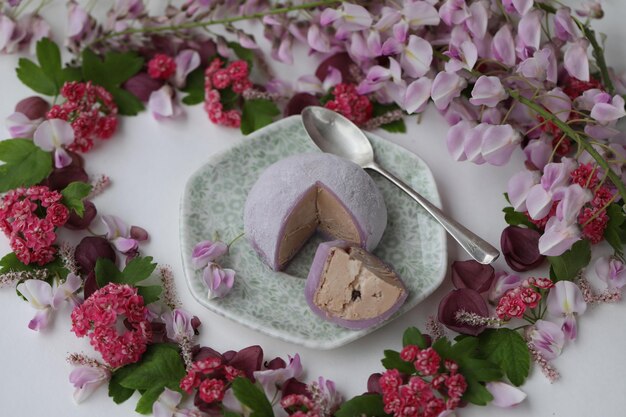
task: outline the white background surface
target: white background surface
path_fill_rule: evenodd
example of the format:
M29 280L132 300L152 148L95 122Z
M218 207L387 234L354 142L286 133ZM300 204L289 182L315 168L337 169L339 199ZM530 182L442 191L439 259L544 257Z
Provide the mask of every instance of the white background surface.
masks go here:
M399 349L403 330L409 326L423 327L426 317L436 312L438 302L451 286L449 281L418 307L381 329L350 345L331 351L316 351L275 340L209 312L194 302L184 283L179 251L178 224L179 201L186 179L211 154L228 148L242 139L237 131L218 127L210 123L200 106L186 108L187 116L177 121L156 123L148 113L122 120L118 133L107 143L102 143L86 156L86 169L91 175L108 174L114 184L94 201L100 214L114 214L149 231L152 237L141 253L152 255L159 263L172 265L182 303L203 321L200 343L222 351L259 344L264 348L267 359L299 352L306 371L304 380L311 381L321 375L333 380L346 397L363 393L369 375L382 369L379 361L385 348ZM87 338L77 339L70 331L69 310L57 313L54 323L47 331L39 333L29 330L27 324L35 312L28 304L18 299L11 289L0 290L0 416L133 416L138 394L122 405L115 405L107 396L105 386L80 406L74 405L68 377L71 367L64 359L71 352L91 352ZM579 339L567 345L562 356L554 362L563 379L551 385L535 367L524 388L529 398L514 410L472 406L457 412L462 417L528 416L609 417L626 416L626 305L626 301L616 305L605 305L590 309L579 322ZM418 126L414 118L407 120L408 133L401 135L376 132L418 154L430 165L438 184L445 211L497 246L504 225L501 209L506 204L502 196L508 179L523 163L519 151L505 168L498 168L453 162L445 148L446 124L431 107ZM608 35L607 57L609 64L620 70L626 70L626 27L624 21L626 1L609 0L605 2L606 18L595 26ZM0 61L0 118L10 114L17 100L33 94L15 78L16 56L1 56ZM65 17L60 1L43 14L54 18L56 38L61 39ZM449 260L468 257L449 239ZM0 255L9 251L7 240L0 237ZM306 73L304 53L300 62L298 74ZM294 71L285 66L277 68L279 75ZM496 263L496 269L506 268L503 259Z

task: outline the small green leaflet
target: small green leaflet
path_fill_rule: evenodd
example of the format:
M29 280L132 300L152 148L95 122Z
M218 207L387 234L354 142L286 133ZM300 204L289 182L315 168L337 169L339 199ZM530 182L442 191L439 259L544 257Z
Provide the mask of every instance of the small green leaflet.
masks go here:
M55 96L59 94L61 88L65 82L72 81L77 81L81 79L81 73L79 69L71 67L62 68L61 54L57 45L48 38L44 38L37 42L36 51L39 66L33 62L25 58L20 59L16 70L18 78L27 86L39 93L50 96Z
M152 406L165 387L173 390L180 391L179 383L186 373L183 361L175 345L162 343L149 345L140 362L136 363L120 377L116 381L120 386L130 390L138 390L143 392L142 397L138 403L136 409L137 412L143 414L150 414L152 411ZM113 394L117 394L118 399L123 399L128 393L128 391L120 391L114 387Z
M243 134L249 134L271 123L272 123L274 117L280 114L280 111L272 101L264 99L245 100L243 107L241 123L241 130Z
M554 282L564 280L573 280L582 269L590 263L591 257L591 249L589 241L585 239L575 242L571 249L559 256L548 256L547 258L551 266L550 271L550 277Z
M382 365L387 369L396 369L402 373L411 374L415 372L415 368L412 363L403 361L400 357L399 352L392 350L384 350L384 357L381 361Z
M204 71L202 68L198 68L190 73L187 77L185 87L180 90L187 93L188 93L182 100L183 104L192 105L203 103L205 99L205 88Z
M162 287L157 285L152 285L148 286L137 286L138 290L138 294L144 299L144 305L150 304L159 300L162 291Z
M248 417L274 417L272 406L266 397L265 393L249 380L243 377L239 377L232 381L232 387L235 397L245 406L252 410Z
M117 405L127 400L131 397L135 390L133 389L127 388L120 385L119 381L129 375L137 366L137 364L132 364L123 367L115 371L112 376L109 382L108 389L108 394L113 400Z
M0 160L5 162L0 168L0 192L5 192L20 187L28 187L36 184L40 182L48 176L52 170L52 154L44 151L35 145L32 140L26 139L7 139L0 142Z
M406 127L405 123L403 119L401 119L379 126L383 129L391 133L406 133ZM375 102L373 104L373 112L372 116L375 117L381 116L391 111L400 109L397 105L393 104L382 104Z
M356 396L342 404L335 414L335 417L359 417L363 416L370 417L384 417L389 415L384 412L384 404L381 396L377 394L364 394L366 395Z
M81 218L84 213L84 205L83 200L88 196L92 189L92 186L89 184L81 182L72 182L65 188L60 192L63 196L62 203L69 209L75 211Z
M228 42L228 46L234 51L238 58L247 61L250 70L254 63L254 52L250 49L245 48L238 44L234 42Z
M608 206L606 210L609 219L604 233L604 237L606 240L618 254L622 254L624 243L626 243L626 216L621 206L615 203Z
M480 351L485 355L487 359L499 365L501 369L505 372L512 384L519 386L523 384L529 373L530 369L531 357L527 346L521 335L517 332L507 328L502 328L498 329L487 329L479 336L480 346Z
M82 70L84 79L92 82L105 88L112 94L119 109L120 114L125 115L135 115L145 108L143 104L136 96L120 87L123 83L142 69L144 61L142 57L132 52L118 53L120 52L108 52L103 59L89 49L84 49L82 56L83 65Z
M522 225L534 230L538 230L537 229L536 225L532 223L524 213L519 212L515 211L513 207L506 207L502 210L505 214L505 219L506 223L510 225L517 226Z
M426 339L416 327L410 327L405 330L403 337L402 343L404 348L408 345L416 345L421 349L425 349L428 345Z
M137 287L138 294L142 296L146 305L158 301L162 290L161 286L155 285L139 286L138 283L150 277L150 276L158 264L152 262L153 257L138 257L129 262L126 266L123 271L119 271L116 265L111 260L104 258L97 259L95 270L97 284L101 288L111 282L121 284L128 284Z

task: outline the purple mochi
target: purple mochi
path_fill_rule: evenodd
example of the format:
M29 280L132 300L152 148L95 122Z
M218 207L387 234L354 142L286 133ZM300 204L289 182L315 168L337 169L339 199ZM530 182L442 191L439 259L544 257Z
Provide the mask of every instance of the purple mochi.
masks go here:
M310 153L295 155L279 161L267 168L261 175L250 191L244 209L244 230L247 239L265 263L275 270L282 270L316 230L331 238L350 241L370 251L378 245L387 224L387 212L383 196L370 176L360 167L354 163L334 155L323 153Z
M337 240L329 242L326 242L319 245L309 272L305 286L305 298L310 308L315 314L328 321L347 328L356 330L368 328L379 324L391 317L404 303L408 295L408 292L403 282L395 273L392 268L373 255L367 253L367 255L379 265L383 266L387 274L392 277L394 283L400 291L400 295L395 300L391 306L374 317L359 319L348 319L331 314L327 311L323 310L315 301L317 292L321 289L323 276L332 251L338 249L349 250L355 248L353 243ZM348 291L351 291L352 301L354 301L354 290L352 286ZM369 302L367 297L364 302L361 298L361 303ZM361 252L365 251L359 248ZM361 295L359 292L359 299Z

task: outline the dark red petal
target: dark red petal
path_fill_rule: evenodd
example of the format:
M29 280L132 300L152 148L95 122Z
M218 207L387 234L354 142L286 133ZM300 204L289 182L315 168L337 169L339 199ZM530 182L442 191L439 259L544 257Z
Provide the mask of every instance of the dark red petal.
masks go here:
M319 106L321 103L317 97L308 93L297 93L291 98L285 107L284 113L285 117L293 115L300 114L305 107L310 106Z
M481 293L483 293L489 290L495 277L495 269L490 265L483 265L474 260L468 260L464 261L456 261L452 263L451 270L451 276L453 284L457 288L469 288Z
M290 378L282 384L282 397L294 394L300 395L304 395L310 398L310 394L307 389L307 385L299 381L294 378Z
M538 247L538 242L541 235L536 230L514 226L509 226L503 230L501 237L501 249L507 263L513 270L520 272L528 271L537 267L544 261L545 256L540 254Z
M470 313L475 313L484 317L488 317L489 313L487 305L485 301L479 293L474 290L466 288L453 290L444 297L439 304L438 315L438 320L447 327L452 330L463 334L478 335L484 330L484 326L472 326L463 323L459 323L456 319L456 315L458 311L463 310Z
M134 95L143 102L147 102L152 92L156 91L163 86L164 82L163 80L153 79L146 73L142 72L128 79L122 86L122 87Z
M91 295L99 289L99 287L96 280L95 271L91 270L93 271L90 271L85 280L84 285L84 300L88 299Z
M94 204L88 200L84 200L84 208L83 217L79 216L76 212L72 210L69 217L67 222L64 226L72 230L83 230L89 227L89 226L97 214L97 210Z
M268 369L274 370L284 368L288 365L286 363L281 357L277 357L270 361L265 363L265 367Z
M15 111L24 114L28 119L33 120L45 117L50 108L50 104L45 100L40 97L36 96L32 96L22 100L18 102L15 108Z
M343 52L331 56L320 63L315 73L318 79L323 81L327 76L329 71L329 67L333 67L341 72L342 76L342 83L356 83L356 81L352 75L350 69L351 66L355 64L347 53Z
M82 239L80 243L76 247L74 256L81 272L87 274L94 270L97 260L101 258L108 259L115 263L116 259L116 255L114 250L110 243L105 238L89 236Z
M207 347L202 347L200 348L194 352L193 361L200 361L209 358L218 358L222 361L224 361L224 359L222 355L218 352L211 348Z
M235 355L232 359L228 360L228 364L240 370L244 371L247 377L253 381L254 381L253 372L260 370L263 362L263 351L261 347L257 345L255 345L243 349L235 354Z
M382 394L382 390L380 386L379 381L382 375L381 373L372 373L368 379L367 383L367 387L368 393L373 393Z

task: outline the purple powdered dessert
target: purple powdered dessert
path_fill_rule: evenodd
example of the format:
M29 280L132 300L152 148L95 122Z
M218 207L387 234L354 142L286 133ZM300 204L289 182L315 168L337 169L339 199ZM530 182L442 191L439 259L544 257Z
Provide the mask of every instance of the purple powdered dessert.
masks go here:
M362 168L348 160L327 153L310 153L291 156L272 165L264 171L250 191L244 209L244 229L246 237L263 261L274 270L281 270L292 259L311 236L317 231L333 238L350 242L367 250L373 250L380 241L387 223L387 212L383 197L373 180Z
M320 244L316 252L305 286L305 297L312 311L324 319L349 329L364 329L380 323L395 313L406 300L408 293L403 283L393 269L378 258L349 242L337 240Z

